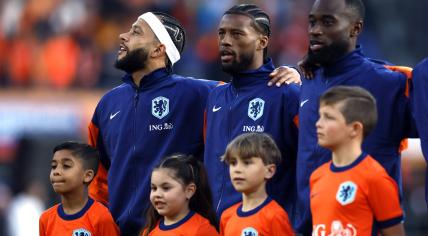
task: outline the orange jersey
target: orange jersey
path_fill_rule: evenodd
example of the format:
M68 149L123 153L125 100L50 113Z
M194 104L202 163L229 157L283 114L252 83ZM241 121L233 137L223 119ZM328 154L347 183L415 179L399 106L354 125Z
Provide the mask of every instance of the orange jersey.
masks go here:
M398 188L395 182L386 172L383 167L370 156L363 153L350 165L343 167L335 167L331 161L321 166L311 175L310 182L310 202L312 214L313 230L313 236L324 235L348 235L352 236L357 235L371 235L374 220L378 221L376 226L382 229L393 226L403 221L403 213L399 201Z
M238 235L253 236L284 236L295 235L289 222L288 216L284 209L274 200L267 198L263 204L253 210L246 212L242 212L242 203L238 203L225 210L221 216L220 229L220 235L225 236L234 236Z
M207 219L195 212L190 212L187 216L178 222L172 225L165 225L162 218L157 225L149 234L149 236L172 236L170 235L179 236L197 236L201 235L206 236L218 236L218 233L214 227L210 223Z
M119 230L107 208L99 202L96 202L90 198L84 208L76 214L70 215L65 214L61 204L58 204L45 211L41 216L39 222L39 235L42 236L74 235L83 236L111 236L120 235Z

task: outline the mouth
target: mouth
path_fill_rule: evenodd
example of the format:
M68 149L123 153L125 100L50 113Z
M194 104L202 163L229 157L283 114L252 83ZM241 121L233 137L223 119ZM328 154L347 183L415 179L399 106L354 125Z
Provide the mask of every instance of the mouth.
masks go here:
M118 52L119 55L123 53L125 53L129 50L128 49L124 44L120 44Z
M231 180L236 183L244 182L245 180L245 178L236 177Z
M231 61L234 58L235 54L232 50L226 49L221 49L220 51L221 61L226 63Z
M161 209L165 207L166 205L164 202L160 201L156 201L155 200L154 205L156 209Z
M51 183L53 187L60 186L64 184L66 182L64 181L52 181Z
M322 49L325 45L323 42L315 40L310 40L310 49L313 51L318 51Z

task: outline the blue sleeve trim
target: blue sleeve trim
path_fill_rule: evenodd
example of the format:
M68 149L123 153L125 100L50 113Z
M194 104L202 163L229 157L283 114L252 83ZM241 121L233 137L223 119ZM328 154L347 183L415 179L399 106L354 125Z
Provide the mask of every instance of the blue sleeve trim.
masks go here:
M377 222L378 227L382 229L390 227L398 224L403 222L404 220L404 219L403 215L399 215L401 216L395 218L383 221L381 221Z

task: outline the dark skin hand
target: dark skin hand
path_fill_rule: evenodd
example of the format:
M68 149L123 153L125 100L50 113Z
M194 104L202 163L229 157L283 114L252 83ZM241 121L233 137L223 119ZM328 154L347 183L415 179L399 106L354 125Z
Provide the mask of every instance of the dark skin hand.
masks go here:
M270 86L274 85L278 87L279 87L284 84L290 84L292 83L301 84L301 80L299 72L295 69L290 67L285 66L281 66L277 68L269 75L272 79L268 82L268 86Z

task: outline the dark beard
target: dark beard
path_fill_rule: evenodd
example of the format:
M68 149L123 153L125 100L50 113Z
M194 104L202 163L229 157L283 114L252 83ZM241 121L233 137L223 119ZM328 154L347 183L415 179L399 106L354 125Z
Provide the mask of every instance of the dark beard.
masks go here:
M140 48L129 52L124 58L116 60L115 65L115 67L128 73L132 73L145 68L146 66L147 61L148 57L148 53L144 48Z
M253 54L247 53L249 54L241 54L240 56L240 60L239 62L235 60L231 63L229 64L222 64L222 70L227 73L230 74L235 74L243 71L248 70L248 68L252 63L254 56L254 54Z
M350 42L342 41L337 41L339 42L335 42L330 45L324 47L320 50L315 52L309 49L307 57L308 57L308 62L315 65L328 66L333 64L342 57L344 56L348 53L349 43Z

